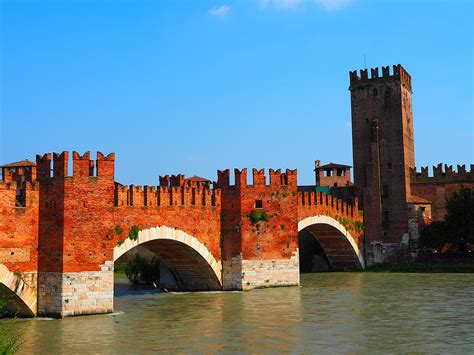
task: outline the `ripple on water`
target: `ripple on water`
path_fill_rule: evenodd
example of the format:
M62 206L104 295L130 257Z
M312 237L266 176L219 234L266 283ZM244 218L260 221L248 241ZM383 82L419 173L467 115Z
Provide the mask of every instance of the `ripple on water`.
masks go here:
M278 288L241 292L167 293L127 293L115 298L115 307L118 311L107 316L69 318L44 322L36 320L22 322L25 326L24 342L21 349L21 353L92 353L99 354L165 351L170 352L338 352L474 352L474 340L472 336L474 320L474 274L399 274L373 273L327 273L302 275L302 287Z

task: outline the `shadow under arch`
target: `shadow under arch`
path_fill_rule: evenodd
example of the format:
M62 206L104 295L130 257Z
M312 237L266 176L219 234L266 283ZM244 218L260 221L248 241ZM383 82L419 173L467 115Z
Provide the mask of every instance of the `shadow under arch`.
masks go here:
M18 316L33 317L37 314L37 295L36 291L25 283L20 276L15 275L15 273L11 272L4 264L0 264L0 287L6 292L6 296L11 296L7 303L7 311L11 311L13 314L18 312Z
M304 219L298 222L298 232L306 230L314 236L321 246L328 260L330 265L333 270L355 269L365 269L365 261L356 241L343 225L331 217L322 215L316 215Z
M154 253L158 254L164 261L172 273L181 291L197 291L222 290L222 267L221 262L216 260L204 244L203 244L196 238L188 234L183 231L165 226L159 227L153 227L139 232L137 240L125 239L123 243L114 248L114 262L118 260L124 254L138 246L142 246Z

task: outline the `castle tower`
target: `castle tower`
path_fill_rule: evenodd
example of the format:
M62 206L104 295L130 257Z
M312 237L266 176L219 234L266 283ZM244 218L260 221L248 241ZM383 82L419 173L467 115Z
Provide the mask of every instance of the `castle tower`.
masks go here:
M73 152L73 172L68 171L69 152L39 155L36 160L37 179L39 183L38 268L38 315L60 317L74 315L104 313L113 311L113 242L114 177L114 153L105 156L97 152L97 160L91 160L89 151L82 156Z
M401 65L394 65L392 73L388 67L382 67L382 76L380 76L378 68L372 69L370 77L367 69L361 70L359 77L356 71L350 72L350 84L352 115L353 158L354 166L354 184L360 188L360 201L364 210L366 249L366 256L368 264L386 261L402 254L401 252L408 247L408 239L407 201L410 197L410 168L415 167L412 110L412 99L411 78Z
M297 171L288 169L283 174L280 169L275 171L270 168L268 181L263 170L252 169L253 181L252 185L247 184L247 169L239 170L235 168L235 185L230 185L230 171L218 171L218 177L217 186L221 189L222 215L221 220L222 242L223 272L223 289L249 290L255 288L299 285L298 225L297 208Z

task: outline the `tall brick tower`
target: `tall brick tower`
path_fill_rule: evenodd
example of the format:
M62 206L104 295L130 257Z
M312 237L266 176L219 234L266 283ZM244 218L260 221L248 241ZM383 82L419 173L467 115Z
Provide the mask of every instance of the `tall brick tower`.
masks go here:
M379 68L371 69L370 78L367 69L360 71L360 77L356 71L350 72L350 84L352 115L353 158L354 166L354 184L360 188L360 199L365 213L366 259L369 265L374 263L391 260L401 257L408 249L409 236L408 231L407 203L410 198L410 168L415 167L412 110L412 99L411 78L401 65L394 65L392 73L388 67L382 67L382 76L379 76Z

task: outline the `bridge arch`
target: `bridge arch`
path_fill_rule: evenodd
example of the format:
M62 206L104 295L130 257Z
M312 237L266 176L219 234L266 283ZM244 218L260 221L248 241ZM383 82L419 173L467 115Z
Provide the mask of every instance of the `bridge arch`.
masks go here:
M9 295L13 295L13 303L17 306L19 315L22 316L35 316L37 311L37 295L36 291L25 283L22 278L9 270L4 264L0 264L0 286L4 288ZM15 313L17 310L13 309L12 304L7 304L7 309L12 309Z
M348 267L365 268L365 263L362 252L359 248L358 244L352 235L343 225L333 218L325 215L315 215L303 219L298 222L298 232L308 230L318 241L325 253L331 266L342 269Z
M153 252L159 255L173 271L173 275L180 286L180 290L217 290L222 288L222 266L221 262L216 260L206 246L195 237L183 231L165 226L161 226L139 231L137 240L125 239L123 243L114 248L114 262L123 255L134 248L140 245Z

